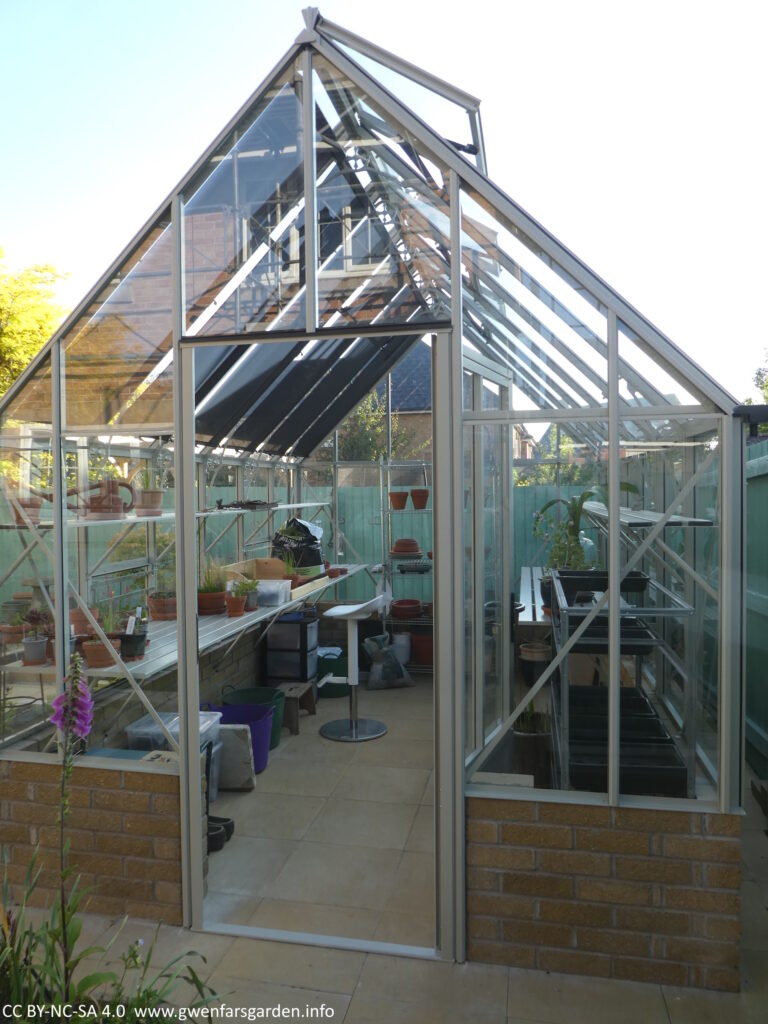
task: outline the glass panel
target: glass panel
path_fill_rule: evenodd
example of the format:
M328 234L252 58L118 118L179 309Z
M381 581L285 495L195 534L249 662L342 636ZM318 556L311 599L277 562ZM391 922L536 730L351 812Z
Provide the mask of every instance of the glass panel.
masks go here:
M448 259L450 219L442 172L420 155L414 143L401 131L391 126L356 88L325 60L316 58L314 84L316 116L319 301L321 323L413 322L450 317L449 300L450 271Z
M607 785L607 736L599 728L584 736L580 730L580 698L597 695L596 683L606 684L604 649L597 658L593 642L570 640L584 614L569 583L569 573L605 567L605 551L586 505L600 493L608 478L603 441L608 424L600 421L587 424L514 424L508 427L464 428L494 432L497 441L487 451L488 479L483 481L484 501L496 508L490 542L487 522L473 524L483 540L473 542L475 558L479 557L478 544L483 542L485 562L496 598L495 604L473 602L475 619L482 613L484 628L482 660L475 641L474 656L478 675L485 675L485 695L497 717L492 720L485 702L486 729L501 719L501 733L471 766L473 780L501 784L604 792ZM505 665L505 651L512 645L509 674L494 691L490 665ZM510 479L504 469L505 446L511 447L512 476L500 501L487 491ZM504 686L509 687L510 707L518 715L512 727L504 716ZM511 594L509 615L505 610L504 571L508 564ZM560 658L559 667L550 668L555 657ZM492 468L490 452L500 468ZM504 526L504 514L512 520ZM535 685L547 673L546 682Z
M79 317L64 339L66 388L63 414L68 428L97 426L110 427L171 425L172 420L171 231L167 213L154 227Z
M53 727L47 726L48 706L56 693L53 639L56 629L53 580L52 521L53 466L51 440L51 378L50 359L46 357L18 394L8 403L0 422L0 661L0 746L33 745L49 737Z
M505 484L504 461L506 454L505 439L508 427L482 425L475 428L476 440L481 444L482 486L482 521L479 525L481 533L482 557L477 553L482 565L483 639L482 675L484 692L483 709L483 725L485 738L500 723L502 715L503 674L505 667L502 651L505 643L502 619L506 605L504 600L503 565L508 549L503 537Z
M300 64L296 62L262 95L254 108L245 116L188 191L184 211L184 273L187 333L191 335L236 333L274 328L301 328L305 325L304 290L303 149Z
M377 82L393 94L395 98L416 114L432 129L456 146L459 151L465 153L472 163L476 163L471 125L466 109L441 95L432 89L413 81L379 61L365 55L347 45L337 44Z
M620 396L627 405L636 407L647 405L663 406L670 405L699 405L699 401L684 385L685 377L669 363L666 368L661 365L659 360L633 330L619 320L619 348L620 370L619 390ZM624 415L630 415L626 410Z
M473 350L502 370L510 380L513 406L516 410L606 407L607 361L605 312L598 300L517 229L509 229L494 215L479 195L462 191L462 242L463 330L467 354Z
M622 517L625 561L642 549L642 558L633 568L639 575L622 594L622 685L643 696L654 720L642 734L635 714L649 710L622 713L622 793L715 799L718 764L720 517L720 431L715 419L667 419L660 422L645 420L622 426L622 477L629 489ZM667 513L671 514L660 533L651 539L653 530ZM634 431L642 426L643 439L638 440ZM596 519L603 525L604 513L601 509Z

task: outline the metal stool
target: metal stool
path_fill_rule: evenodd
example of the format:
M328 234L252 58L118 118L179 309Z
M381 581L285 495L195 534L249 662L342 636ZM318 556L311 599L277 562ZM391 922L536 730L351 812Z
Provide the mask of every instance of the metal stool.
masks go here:
M360 742L381 737L387 733L387 726L382 722L376 720L358 717L358 704L357 693L359 680L358 673L357 622L368 617L383 606L385 599L383 594L368 602L356 605L339 605L325 612L325 617L347 620L348 670L347 682L349 686L350 700L350 709L349 718L331 721L322 726L319 731L322 736L332 740L346 742Z

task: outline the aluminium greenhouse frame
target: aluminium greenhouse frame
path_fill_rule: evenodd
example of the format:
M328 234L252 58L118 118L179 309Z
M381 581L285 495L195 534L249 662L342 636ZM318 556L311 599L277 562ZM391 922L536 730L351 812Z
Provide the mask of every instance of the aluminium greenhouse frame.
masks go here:
M669 341L487 178L478 100L322 19L314 8L305 12L306 29L253 94L258 97L291 61L302 62L303 172L305 230L305 328L233 335L201 334L205 316L186 328L184 292L184 191L254 102L250 98L78 307L87 306L157 220L170 208L172 248L172 341L174 433L175 511L180 526L177 538L177 592L183 599L177 625L183 855L183 892L186 924L201 929L203 881L200 832L203 808L199 785L199 724L196 679L198 655L196 600L196 397L194 353L197 348L367 337L432 336L434 516L435 549L444 552L463 552L463 434L465 426L524 422L571 423L576 415L573 409L552 407L516 413L510 390L499 410L465 410L462 406L463 371L495 370L491 354L463 351L464 302L461 257L450 260L450 317L420 320L413 325L323 327L319 318L317 194L314 135L313 59L323 57L386 113L394 125L419 143L424 153L447 169L451 254L462 254L462 186L482 197L501 221L518 231L607 309L607 407L578 408L579 423L608 420L608 510L620 507L619 423L627 413L620 397L619 323L625 323L657 365L683 375L699 405L664 405L658 396L631 413L633 419L681 415L719 419L722 430L721 480L722 534L720 597L718 811L728 813L739 807L741 782L743 591L743 433L733 399ZM436 561L435 678L444 682L436 689L435 712L438 787L436 798L438 952L447 959L465 959L465 795L499 795L497 790L465 782L464 712L462 706L464 597L462 560L457 556ZM342 50L338 44L346 44L467 110L478 166L474 166ZM54 597L61 618L67 606L66 577L67 552L62 435L62 379L66 369L62 342L79 311L75 311L0 404L4 408L34 371L50 354L53 386ZM619 605L609 605L610 684L607 793L593 802L670 808L667 798L619 796ZM614 579L621 576L619 516L611 515L608 527L608 569ZM62 684L67 657L64 629L59 629L56 642L57 683ZM262 932L265 936L327 945L327 940L304 934ZM578 803L589 802L583 794L564 791L536 798ZM339 947L377 949L380 944L338 939ZM550 385L545 371L539 383L545 391ZM530 797L524 789L510 796Z

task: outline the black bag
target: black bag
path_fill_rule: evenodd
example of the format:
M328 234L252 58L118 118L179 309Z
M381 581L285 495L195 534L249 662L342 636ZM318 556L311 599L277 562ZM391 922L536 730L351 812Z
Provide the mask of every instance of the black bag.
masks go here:
M323 529L316 524L293 517L275 533L272 543L272 557L285 559L286 555L290 555L297 569L321 565L323 564L323 557L321 545Z

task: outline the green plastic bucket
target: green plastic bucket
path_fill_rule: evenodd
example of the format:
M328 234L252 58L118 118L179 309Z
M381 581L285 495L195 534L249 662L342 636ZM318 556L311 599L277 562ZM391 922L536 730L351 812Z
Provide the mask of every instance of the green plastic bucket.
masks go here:
M346 654L343 653L337 657L325 656L318 658L318 682L329 672L338 677L346 677L348 673L348 663ZM321 697L331 698L349 696L349 687L347 683L335 683L327 682L318 691Z
M253 687L236 690L230 690L222 693L222 705L229 706L243 704L259 704L271 706L274 710L269 750L273 750L279 745L283 722L285 699L285 695L282 690L271 687Z

